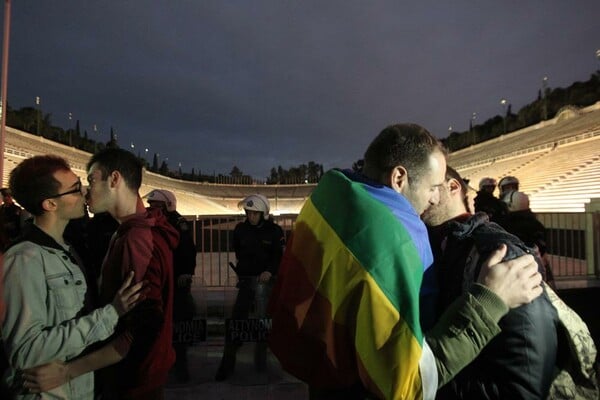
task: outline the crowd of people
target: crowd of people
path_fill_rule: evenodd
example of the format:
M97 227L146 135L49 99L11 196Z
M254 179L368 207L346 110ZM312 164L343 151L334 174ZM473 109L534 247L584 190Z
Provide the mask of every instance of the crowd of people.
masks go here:
M530 208L528 195L519 190L519 179L513 176L505 176L497 183L494 178L486 177L481 179L479 183L479 189L474 199L474 211L486 213L491 221L498 224L511 234L515 235L534 251L537 257L541 259L543 266L542 271L544 280L554 288L554 277L551 266L547 257L547 246L546 229ZM497 186L499 191L499 196L495 197L494 192Z
M412 123L387 126L370 142L359 169L327 171L301 210L287 244L283 230L271 219L269 199L256 193L238 203L247 218L233 229L233 246L237 262L231 265L237 276L237 293L230 321L258 318L271 318L268 345L284 369L308 384L310 399L544 399L551 396L598 398L596 355L593 342L585 348L591 362L575 364L568 350L569 329L564 329L564 305L557 306L543 225L537 221L516 177L484 178L471 205L468 182L446 163L446 150L426 129ZM195 312L191 289L197 255L190 224L176 210L177 200L173 193L159 188L141 197L142 164L130 151L112 148L95 153L87 164L87 188L60 156L35 156L20 163L10 174L9 188L2 189L3 290L0 303L4 369L2 398L131 399L162 399L170 372L182 383L190 380L186 343L173 342L173 324L193 318ZM215 380L227 380L235 370L236 354L244 340L227 336ZM254 363L259 372L267 366L267 340L256 340Z

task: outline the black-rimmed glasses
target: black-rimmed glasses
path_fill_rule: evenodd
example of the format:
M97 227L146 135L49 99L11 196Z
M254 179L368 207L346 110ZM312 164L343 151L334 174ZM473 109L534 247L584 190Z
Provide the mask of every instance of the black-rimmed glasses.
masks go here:
M75 184L75 188L66 192L57 194L52 196L47 197L49 198L56 198L71 194L79 193L80 195L82 192L82 184L81 180L78 180Z

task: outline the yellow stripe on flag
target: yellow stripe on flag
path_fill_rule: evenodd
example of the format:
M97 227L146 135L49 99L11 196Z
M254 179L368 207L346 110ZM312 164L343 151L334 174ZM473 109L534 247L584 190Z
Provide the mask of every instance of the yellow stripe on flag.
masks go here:
M305 204L296 222L295 239L292 244L292 252L304 267L311 281L320 294L330 301L335 322L349 329L354 338L357 355L368 376L367 380L371 381L386 398L420 398L422 394L419 362L421 355L421 347L406 323L401 318L398 311L385 295L370 274L364 269L309 199Z

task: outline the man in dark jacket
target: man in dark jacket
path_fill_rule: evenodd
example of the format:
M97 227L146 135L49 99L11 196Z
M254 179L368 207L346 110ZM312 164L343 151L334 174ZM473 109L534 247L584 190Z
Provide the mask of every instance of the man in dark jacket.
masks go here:
M524 192L512 192L508 206L509 212L499 223L509 232L520 238L527 246L532 247L537 246L543 254L546 249L546 229L529 207L529 198Z
M170 224L179 232L180 242L173 252L174 284L173 316L174 325L183 321L188 321L192 319L195 311L191 293L192 276L194 275L196 264L196 248L193 240L191 224L176 210L177 202L176 196L170 191L162 189L157 189L152 191L145 196L150 207L160 209L167 218ZM173 346L176 353L176 358L174 368L176 377L180 383L184 383L190 381L187 356L188 344L177 341L175 336Z
M487 177L480 180L479 185L479 190L476 197L474 199L474 206L475 212L486 212L491 220L496 221L508 213L508 209L506 203L493 195L496 187L496 180L493 178Z
M438 399L541 399L546 397L554 375L557 347L557 316L545 293L532 302L512 310L500 321L502 333L490 342L475 360L438 392ZM445 184L440 188L440 202L431 207L421 216L429 226L431 242L435 259L434 266L436 270L439 284L438 303L438 316L442 313L444 308L468 289L478 275L482 260L501 243L506 243L508 250L505 259L510 259L532 251L523 242L494 223L489 222L487 215L482 212L471 216L466 209L466 186L456 171L448 167Z
M508 207L509 212L497 221L505 230L521 239L528 247L533 248L542 261L544 266L543 276L545 281L554 287L554 279L550 264L546 255L547 250L546 229L544 225L538 220L535 214L529 207L529 198L527 194L517 191L510 193Z
M233 243L237 261L235 271L238 276L238 292L232 313L232 319L244 319L248 318L252 305L255 305L256 316L260 318L266 317L266 307L272 280L277 273L285 244L283 229L269 218L270 205L267 198L258 194L247 197L239 203L239 207L244 209L247 217L245 221L236 225L233 235ZM216 375L215 379L219 381L226 379L234 370L237 350L241 344L226 340L222 361ZM260 340L256 343L255 358L255 365L258 370L266 368L266 342Z
M14 242L21 234L22 228L22 215L23 211L21 207L14 203L12 194L9 188L2 188L0 191L2 198L2 203L0 206L0 233L2 242L6 248L9 244Z

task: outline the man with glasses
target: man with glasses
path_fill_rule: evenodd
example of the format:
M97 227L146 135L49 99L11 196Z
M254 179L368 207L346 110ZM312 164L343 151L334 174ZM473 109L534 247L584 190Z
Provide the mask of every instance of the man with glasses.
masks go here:
M110 336L114 331L120 316L125 315L142 297L140 284L129 287L134 275L128 277L110 303L99 309L92 310L88 301L86 278L77 257L63 237L64 230L70 219L81 217L84 211L85 194L81 182L63 158L47 155L33 157L20 163L10 174L10 189L19 203L33 215L33 225L24 237L7 250L4 256L4 290L3 299L6 306L6 312L2 327L2 338L9 365L6 382L15 392L16 397L21 399L38 398L39 394L29 393L30 385L22 371L29 368L56 360L63 362L76 358L89 346ZM43 397L90 399L94 396L94 374L87 373L49 391Z

